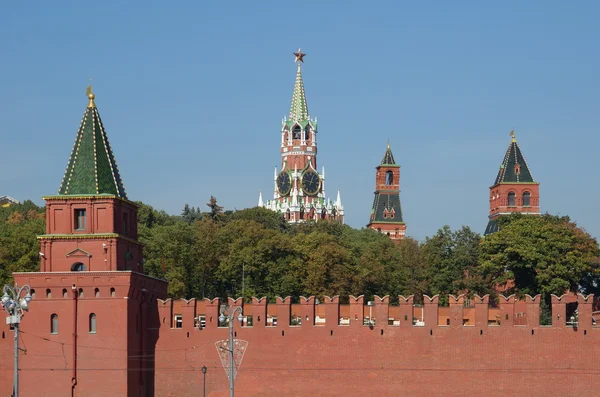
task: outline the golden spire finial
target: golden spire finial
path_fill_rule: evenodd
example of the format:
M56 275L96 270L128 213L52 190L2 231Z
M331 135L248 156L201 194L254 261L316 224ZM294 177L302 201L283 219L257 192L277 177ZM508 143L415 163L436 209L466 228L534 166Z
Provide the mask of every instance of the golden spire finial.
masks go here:
M92 78L90 78L90 84L87 89L86 92L86 94L89 99L88 108L95 108L95 104L94 102L95 96L92 91Z
M303 59L304 56L306 56L306 54L301 52L301 51L300 47L297 52L293 53L295 56L295 62L299 63L297 64L299 65L304 62Z
M513 142L516 142L514 130L511 130L510 134L511 138L512 143Z

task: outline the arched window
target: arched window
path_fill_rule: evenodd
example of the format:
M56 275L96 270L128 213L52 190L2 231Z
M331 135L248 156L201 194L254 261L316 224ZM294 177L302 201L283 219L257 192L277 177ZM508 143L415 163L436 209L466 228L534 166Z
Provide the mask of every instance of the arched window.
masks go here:
M84 298L84 290L81 288L79 288L78 293L78 297L80 298Z
M96 333L96 315L93 313L92 312L89 316L89 333Z
M387 171L386 174L386 185L393 185L394 181L393 180L393 172L391 171Z
M324 207L321 212L321 219L325 219L327 212L327 211Z
M516 194L513 192L509 192L508 195L508 206L513 206L517 205L515 203Z
M71 267L71 271L85 271L86 269L85 265L84 264L80 262L75 262Z
M529 192L524 192L523 195L522 199L523 201L523 206L530 206L530 196L531 196Z
M304 136L306 141L308 141L310 138L310 127L307 125L305 128L304 133L305 135Z
M303 206L301 206L300 211L300 215L299 213L300 219L304 219L305 207Z
M62 292L63 298L67 298L68 297L67 293L67 289L63 289Z
M31 289L30 292L30 296L31 294L32 298L35 298L35 293L36 295L35 289Z
M114 287L110 289L110 295L111 297L115 297L116 296L116 292Z
M293 139L299 139L302 137L300 137L302 129L301 128L299 125L296 125L293 127L292 134Z
M97 298L101 296L100 295L99 288L95 288L94 293L95 293L95 297Z
M50 330L51 334L58 334L58 324L59 326L58 320L58 316L57 314L53 314L51 315L51 319Z
M48 299L52 298L51 291L50 289L46 289L46 298Z

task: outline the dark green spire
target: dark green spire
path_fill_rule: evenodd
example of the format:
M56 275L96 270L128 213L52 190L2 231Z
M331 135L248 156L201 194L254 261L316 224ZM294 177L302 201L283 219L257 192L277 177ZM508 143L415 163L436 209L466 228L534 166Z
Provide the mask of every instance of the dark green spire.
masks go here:
M102 194L113 195L123 199L127 199L125 189L103 125L94 101L95 97L89 86L88 91L89 103L82 120L68 164L59 191L59 195L98 195Z
M389 142L388 141L387 147L382 160L381 165L396 165L394 158Z
M494 184L495 185L503 183L535 183L526 161L518 145L514 136L514 131L511 131L511 142L506 153Z

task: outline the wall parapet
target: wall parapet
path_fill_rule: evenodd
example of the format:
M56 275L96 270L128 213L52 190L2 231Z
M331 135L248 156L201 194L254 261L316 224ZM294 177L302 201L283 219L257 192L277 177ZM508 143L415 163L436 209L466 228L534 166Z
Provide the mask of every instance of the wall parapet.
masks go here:
M291 297L276 297L273 303L265 297L253 297L245 300L241 298L215 299L174 299L158 300L158 307L162 328L189 330L223 327L227 324L218 324L219 310L223 303L231 307L241 307L244 320L242 326L246 328L294 328L317 327L361 327L368 326L372 328L397 327L402 328L425 327L431 331L439 327L461 328L472 327L482 330L488 327L522 327L533 329L540 327L540 295L532 296L526 295L520 300L514 295L507 296L501 295L491 304L489 295L480 296L476 295L469 299L464 295L448 295L449 306L440 306L438 294L431 297L424 295L422 305L415 304L414 296L398 296L398 304L390 304L390 296L374 296L373 301L365 302L365 296L348 296L348 303L340 303L340 296L324 296L321 300L313 296L299 298L299 303L294 303ZM552 295L552 324L544 327L557 328L575 327L586 331L597 324L593 309L593 295L566 294L561 296ZM567 317L567 305L576 305L575 317L571 308L571 322Z

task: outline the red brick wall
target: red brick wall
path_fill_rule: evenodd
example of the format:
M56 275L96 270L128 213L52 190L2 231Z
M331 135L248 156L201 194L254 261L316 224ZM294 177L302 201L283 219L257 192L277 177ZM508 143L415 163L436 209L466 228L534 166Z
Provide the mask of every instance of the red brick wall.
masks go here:
M579 324L575 327L565 325L565 307L569 297L553 297L553 326L539 326L539 296L516 302L514 296L500 299L497 307L489 308L487 297L476 297L465 306L465 297L450 297L450 307L438 307L438 297L424 297L423 306L413 306L413 297L399 297L399 306L389 306L389 297L376 297L371 311L375 326L363 326L363 317L370 314L363 297L350 297L349 304L340 306L338 297L324 298L317 307L314 297L302 298L293 307L289 297L268 305L265 299L254 299L244 306L244 312L253 316L253 327L235 325L236 338L249 342L236 381L236 396L431 396L435 395L546 396L592 396L599 385L596 361L599 352L600 328L592 327L592 298L578 295ZM147 395L166 396L201 396L203 383L202 366L207 365L207 396L228 396L228 382L214 343L228 338L228 329L217 327L220 300L161 301L144 303L148 318L140 323L142 333L136 332L135 315L141 302L141 290L134 279L127 298L90 298L81 303L81 311L94 310L102 314L97 336L79 331L77 396ZM70 299L40 297L38 287L32 309L23 322L23 345L21 381L22 396L69 396L72 365L69 330L61 330L58 336L48 336L49 312L58 311L70 315ZM12 360L0 360L0 397L9 396L12 382ZM2 358L12 357L12 334L4 324L0 326L6 337L0 340ZM172 314L183 315L182 329L172 329ZM194 316L206 315L206 328L194 328ZM289 326L291 312L303 319L300 326ZM277 316L277 327L266 327L266 315ZM350 319L350 326L338 325L340 312ZM412 317L424 318L424 326L413 326ZM314 325L315 314L326 319L324 325ZM107 315L112 319L111 329L102 329ZM87 328L87 318L82 316L79 321L80 330ZM387 325L390 317L400 320L399 326ZM242 306L241 300L229 300L229 306ZM125 317L123 305L127 305L130 315ZM147 339L139 345L141 333Z
M490 188L490 216L498 215L498 214L515 212L524 213L540 213L539 198L539 183L523 183L507 184L509 183L496 185ZM515 206L508 206L508 195L511 191L515 193ZM523 193L527 192L530 193L530 206L523 206Z
M301 326L288 326L291 307L290 299L281 299L264 309L264 301L254 300L244 311L253 315L254 327L242 327L235 323L236 337L249 342L236 381L236 396L362 396L366 394L378 396L409 395L419 396L446 395L570 395L588 395L598 384L594 361L599 351L600 329L592 327L591 312L592 300L579 297L579 327L566 327L561 318L553 318L555 325L549 327L539 326L539 297L518 301L511 296L502 300L497 308L488 309L487 297L474 299L468 308L463 308L463 297L450 298L451 306L437 309L437 297L425 298L424 310L425 326L413 326L411 321L404 321L404 315L412 320L412 298L401 298L399 310L389 310L387 298L376 298L372 310L376 323L373 327L363 326L363 315L367 314L362 297L350 299L350 326L337 325L340 310L338 298L324 298L325 310L316 310L313 298L301 299ZM183 315L183 328L173 330L162 324L157 349L156 396L198 396L203 387L202 366L207 365L207 396L228 396L228 382L214 343L227 338L228 328L217 328L219 300L198 302L191 300L179 309ZM277 327L266 327L263 321L257 322L257 313L273 312L278 318ZM207 315L206 328L200 330L193 327L193 313ZM172 301L159 302L159 316L168 319L171 315ZM553 302L555 317L564 312L565 299L554 298ZM387 320L391 312L400 312L400 326L389 326ZM326 323L322 326L312 325L315 312L325 313ZM524 311L525 325L514 325L514 313ZM450 320L450 326L438 326L439 319ZM463 326L463 318L473 325Z

